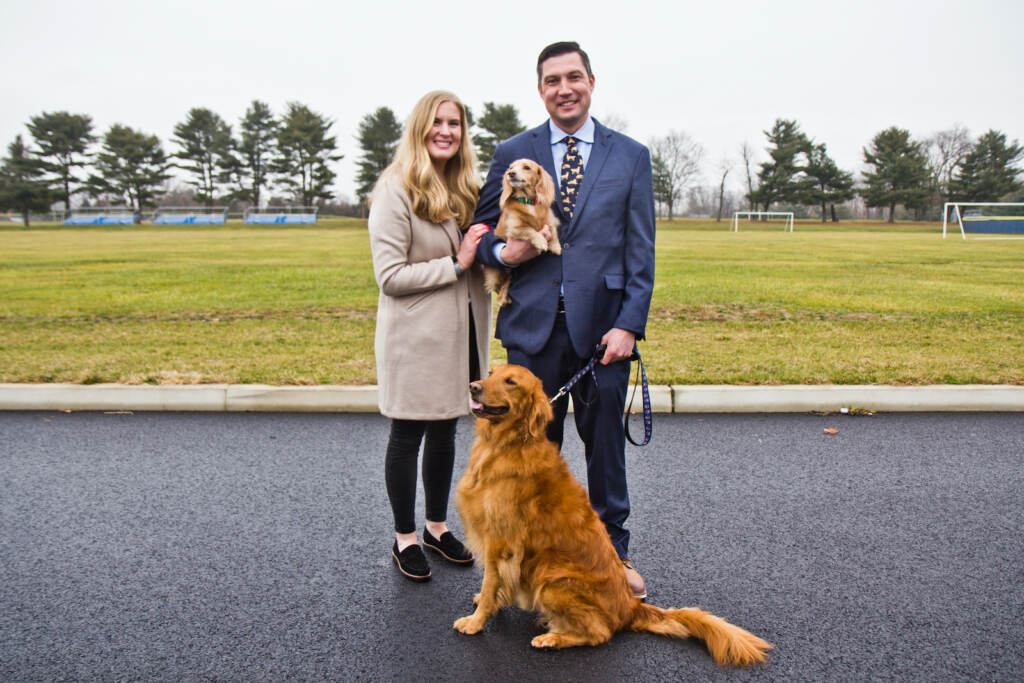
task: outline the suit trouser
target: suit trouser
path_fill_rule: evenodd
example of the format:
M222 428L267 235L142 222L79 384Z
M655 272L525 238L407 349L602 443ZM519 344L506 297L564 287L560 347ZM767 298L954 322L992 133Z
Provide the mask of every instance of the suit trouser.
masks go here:
M584 444L587 468L588 492L592 506L604 523L619 557L627 557L630 534L623 526L630 512L625 463L625 435L622 421L629 378L630 362L625 360L604 366L599 363L594 365L598 386L596 391L588 371L571 390L577 431ZM528 368L542 380L545 392L552 397L589 359L580 359L573 350L563 314L559 314L549 340L539 354L529 355L514 349L507 349L508 361ZM554 418L548 428L548 438L561 447L569 396L564 396L553 405Z

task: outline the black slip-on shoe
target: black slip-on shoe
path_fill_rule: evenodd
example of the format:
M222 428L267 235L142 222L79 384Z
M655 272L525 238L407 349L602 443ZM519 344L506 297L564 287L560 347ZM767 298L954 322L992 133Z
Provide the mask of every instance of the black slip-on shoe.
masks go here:
M429 580L431 576L429 565L421 547L417 544L412 544L399 553L396 539L392 551L393 559L397 567L402 574L413 581L421 582Z
M447 560L452 563L460 565L468 565L473 563L474 559L472 553L457 539L451 533L447 531L441 535L440 539L435 539L425 527L423 534L423 545L427 548L439 554Z

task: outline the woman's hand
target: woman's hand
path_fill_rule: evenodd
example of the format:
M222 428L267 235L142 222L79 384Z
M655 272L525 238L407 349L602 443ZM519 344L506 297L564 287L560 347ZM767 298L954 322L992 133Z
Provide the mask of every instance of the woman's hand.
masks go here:
M464 234L456 258L458 262L460 269L464 272L474 263L478 244L483 235L490 230L488 225L482 223L478 223L469 227Z

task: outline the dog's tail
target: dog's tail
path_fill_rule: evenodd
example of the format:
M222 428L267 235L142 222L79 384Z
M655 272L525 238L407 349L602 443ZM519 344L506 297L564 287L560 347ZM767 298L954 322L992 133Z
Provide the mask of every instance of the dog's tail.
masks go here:
M683 638L693 636L704 641L710 653L717 663L744 666L766 661L766 651L772 648L769 643L747 631L705 611L696 608L664 609L638 602L629 629L636 631L645 631Z

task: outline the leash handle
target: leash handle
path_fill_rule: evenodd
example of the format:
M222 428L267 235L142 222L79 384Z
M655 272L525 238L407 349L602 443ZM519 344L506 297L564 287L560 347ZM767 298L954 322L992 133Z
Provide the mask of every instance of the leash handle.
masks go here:
M641 447L646 445L650 442L652 434L652 412L647 378L644 364L638 350L634 349L632 360L638 360L639 366L632 394L623 419L625 435L628 441L635 446ZM642 396L644 431L644 440L639 444L632 438L629 428L629 417L636 394L637 386L642 381Z

